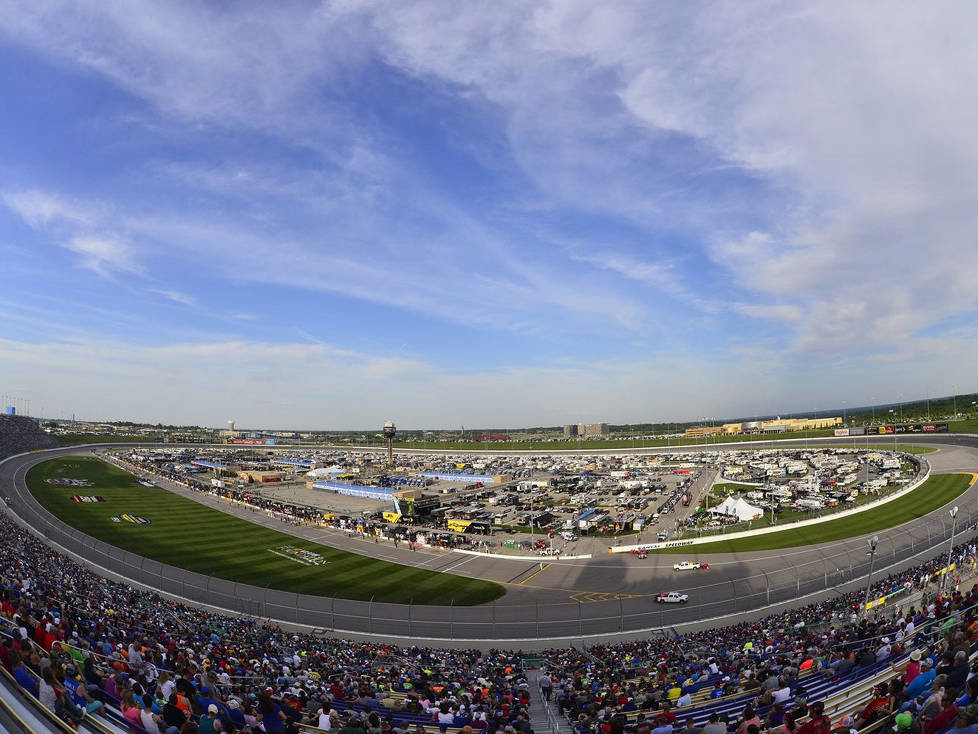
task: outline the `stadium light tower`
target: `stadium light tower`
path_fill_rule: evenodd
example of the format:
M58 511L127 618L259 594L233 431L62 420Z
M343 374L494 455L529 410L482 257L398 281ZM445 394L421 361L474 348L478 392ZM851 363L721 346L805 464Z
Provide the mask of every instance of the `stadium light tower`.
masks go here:
M387 442L388 465L393 465L393 443L396 433L396 427L393 421L389 420L385 422L383 429L383 435Z
M867 608L875 558L875 553L880 539L875 535L867 540L870 551L866 554L870 556L870 565L864 597L863 603L860 616L865 615Z
M953 541L956 528L956 516L958 512L958 506L954 505L949 511L952 521L952 528L948 543L948 548L947 559L945 567L945 572L942 578L940 588L942 594L946 584L947 578L951 571L951 560L953 548Z

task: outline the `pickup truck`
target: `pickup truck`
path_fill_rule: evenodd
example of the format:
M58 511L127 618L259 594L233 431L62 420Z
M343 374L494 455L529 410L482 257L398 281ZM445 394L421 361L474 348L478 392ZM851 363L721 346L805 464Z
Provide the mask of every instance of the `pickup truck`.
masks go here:
M670 592L666 593L660 593L656 595L656 603L678 603L683 604L688 601L688 595L675 592Z
M706 569L710 566L706 563L683 561L674 564L673 569L677 571L684 570L689 570Z

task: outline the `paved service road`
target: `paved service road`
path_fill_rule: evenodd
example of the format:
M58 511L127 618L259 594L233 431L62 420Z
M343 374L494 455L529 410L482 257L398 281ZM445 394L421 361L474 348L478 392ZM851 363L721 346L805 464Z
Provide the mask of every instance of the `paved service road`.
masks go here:
M74 447L14 457L0 464L0 494L10 498L14 514L48 540L114 573L165 592L240 613L304 624L344 634L372 634L444 640L494 640L502 642L543 638L564 644L572 640L648 636L651 629L683 627L694 622L741 612L762 616L761 608L782 603L791 606L865 585L868 568L865 537L808 547L767 552L697 555L694 547L675 555L651 555L644 560L627 554L596 553L591 560L514 559L503 556L483 557L437 550L411 551L318 528L293 526L252 510L174 485L169 488L233 514L326 544L400 563L501 582L508 593L495 603L478 607L444 607L385 604L307 596L264 588L258 579L254 585L237 584L170 567L112 547L68 528L44 510L27 491L23 476L32 465L56 456L93 452L91 448ZM908 524L880 532L874 576L927 560L946 548L951 523L945 508ZM939 445L941 451L926 455L934 473L978 471L978 436L912 436L900 437L903 443ZM955 502L962 508L957 521L958 541L972 537L969 529L978 519L978 483ZM659 605L653 599L659 591L680 591L691 596L687 605ZM892 445L892 437L829 440L832 445ZM672 564L680 560L708 560L709 570L672 571ZM812 440L749 445L788 448L821 443ZM675 452L677 448L612 450L614 454ZM738 445L722 444L697 450L738 449Z

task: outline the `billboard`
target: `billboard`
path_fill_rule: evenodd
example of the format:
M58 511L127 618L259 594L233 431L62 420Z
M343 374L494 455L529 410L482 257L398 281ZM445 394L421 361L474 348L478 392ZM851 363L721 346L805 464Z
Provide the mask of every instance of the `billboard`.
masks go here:
M833 434L837 437L844 437L850 435L850 429L835 429Z
M865 427L856 427L849 429L849 436L865 435L866 431Z

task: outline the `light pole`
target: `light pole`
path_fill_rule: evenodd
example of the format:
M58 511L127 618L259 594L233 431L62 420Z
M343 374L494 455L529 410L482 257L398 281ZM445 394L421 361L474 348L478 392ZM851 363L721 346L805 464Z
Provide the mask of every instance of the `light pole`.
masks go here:
M943 593L948 575L950 574L951 557L953 548L953 542L956 524L956 516L958 512L958 506L955 505L948 511L952 519L952 529L948 544L947 560L945 568L945 572L942 578L940 590Z
M872 577L874 566L875 554L879 541L878 536L875 535L868 539L869 550L868 554L871 560L870 565L861 613L861 617L866 614Z

